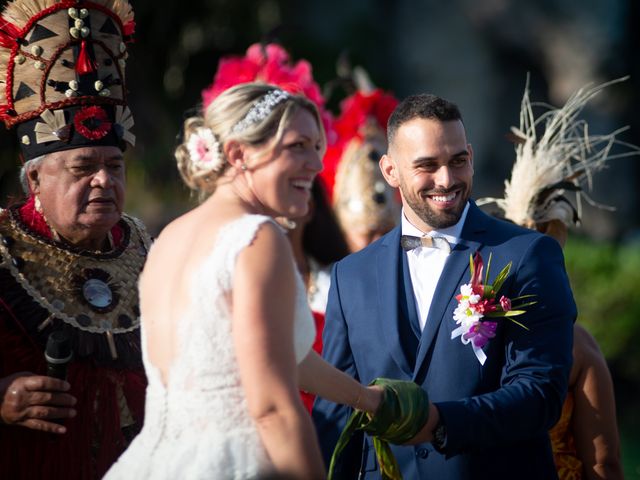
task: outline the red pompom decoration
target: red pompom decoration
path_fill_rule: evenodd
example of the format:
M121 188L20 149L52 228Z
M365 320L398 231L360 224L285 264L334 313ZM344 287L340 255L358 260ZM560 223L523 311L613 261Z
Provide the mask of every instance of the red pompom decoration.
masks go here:
M87 138L93 140L98 140L106 136L111 129L112 124L109 120L107 113L100 106L89 106L82 109L75 114L74 119L74 125L78 133Z
M331 199L335 181L335 177L338 165L347 146L354 139L363 140L363 127L370 121L374 121L385 134L388 119L399 102L394 96L378 88L371 92L365 93L359 91L343 100L341 104L341 113L332 125L337 138L335 142L329 146L324 158L324 167L320 176Z
M136 27L135 21L131 20L129 21L123 25L123 35L126 36L130 36L134 35L135 31L135 25Z

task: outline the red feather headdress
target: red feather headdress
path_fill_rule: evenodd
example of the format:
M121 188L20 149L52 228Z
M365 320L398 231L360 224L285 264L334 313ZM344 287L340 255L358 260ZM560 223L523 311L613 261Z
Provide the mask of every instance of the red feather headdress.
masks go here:
M311 64L305 60L300 60L294 63L290 59L289 53L280 45L273 43L265 45L257 43L248 48L245 56L233 56L221 58L213 83L202 92L203 105L204 109L221 93L229 88L242 83L255 82L261 82L275 85L291 93L305 96L317 106L321 116L329 144L333 142L332 118L330 113L325 108L325 100L318 85L313 78Z

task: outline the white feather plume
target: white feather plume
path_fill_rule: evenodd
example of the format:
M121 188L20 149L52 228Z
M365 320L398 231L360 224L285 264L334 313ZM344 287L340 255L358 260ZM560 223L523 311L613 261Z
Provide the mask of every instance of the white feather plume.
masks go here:
M585 105L606 87L629 78L623 77L592 88L585 87L573 94L562 108L555 108L545 105L547 110L536 119L533 110L533 105L530 100L528 78L521 104L520 126L510 129L516 138L516 158L510 179L505 182L504 198L479 199L478 204L494 202L502 209L506 218L517 224L531 227L537 223L557 219L569 224L573 215L567 215L569 204L563 196L565 189L576 190L577 220L580 216L582 196L590 203L595 204L584 192L585 188L590 191L593 173L603 168L610 159L640 154L639 147L615 139L627 126L605 135L590 135L587 121L577 118ZM613 145L627 147L625 152L610 155ZM538 132L543 124L544 130L539 138Z

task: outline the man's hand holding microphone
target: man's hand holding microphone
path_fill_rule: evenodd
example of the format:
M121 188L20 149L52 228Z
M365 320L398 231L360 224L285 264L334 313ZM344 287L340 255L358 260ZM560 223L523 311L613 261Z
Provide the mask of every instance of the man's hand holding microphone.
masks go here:
M70 338L66 331L60 330L51 333L48 339L45 354L45 359L47 363L47 376L36 375L30 372L19 372L4 378L0 379L0 422L9 425L16 425L52 433L61 434L66 433L66 428L59 422L67 418L71 418L76 415L76 411L73 407L77 399L68 393L70 387L69 383L65 381L67 364L71 360L72 354Z

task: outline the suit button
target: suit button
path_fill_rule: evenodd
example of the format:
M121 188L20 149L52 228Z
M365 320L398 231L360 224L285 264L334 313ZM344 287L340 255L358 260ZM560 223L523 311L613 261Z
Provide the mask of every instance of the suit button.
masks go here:
M425 448L420 448L416 450L416 456L422 459L426 459L428 457L429 453L429 451Z

